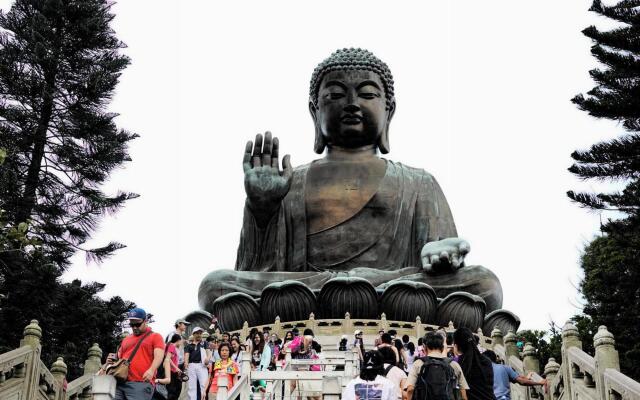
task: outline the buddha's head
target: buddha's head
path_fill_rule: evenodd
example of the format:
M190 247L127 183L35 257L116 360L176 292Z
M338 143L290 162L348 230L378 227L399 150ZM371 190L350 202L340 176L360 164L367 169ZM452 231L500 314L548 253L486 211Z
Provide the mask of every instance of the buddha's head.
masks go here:
M316 153L321 154L326 146L337 146L345 148L358 148L375 144L382 153L389 153L389 141L388 128L395 109L393 78L387 65L366 49L339 49L317 66L311 78L309 108L315 124L315 140L314 149Z

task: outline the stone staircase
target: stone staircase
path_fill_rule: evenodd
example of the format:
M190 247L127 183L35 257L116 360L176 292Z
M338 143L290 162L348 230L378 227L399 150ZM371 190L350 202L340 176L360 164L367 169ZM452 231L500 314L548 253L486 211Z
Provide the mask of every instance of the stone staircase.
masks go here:
M551 359L541 370L535 348L528 342L521 353L516 344L516 337L513 331L503 334L499 327L494 328L489 338L479 330L480 346L492 350L519 373L525 375L531 372L544 373L549 383L547 388L512 385L512 400L640 400L640 383L619 372L619 360L613 335L602 325L594 337L595 352L593 356L584 352L575 326L568 322L562 329L562 360ZM319 361L287 359L285 366L275 371L251 372L249 354L242 360L240 381L230 392L220 391L216 400L251 399L286 400L302 397L306 394L292 392L290 382L295 381L314 385L322 394L323 399L336 400L350 379L358 374L358 363L355 353L337 351L337 343L342 335L352 336L355 329L364 330L365 347L370 348L379 329L396 329L399 335L407 334L414 340L437 327L421 323L419 316L415 322L387 321L384 314L380 320L351 319L348 313L344 319L316 320L312 314L308 320L281 323L279 319L260 328L267 326L280 336L293 327L313 329L323 348L323 359ZM35 319L25 329L19 348L0 355L0 400L71 400L80 399L113 400L115 396L115 381L111 377L95 375L101 364L102 350L95 344L89 349L83 376L66 384L67 367L61 357L48 369L40 359L42 331ZM263 380L267 382L267 390L263 393L251 393L251 380ZM296 364L320 364L321 371L297 371ZM245 324L240 333L247 336L250 328ZM450 323L446 331L456 330Z
M60 356L50 369L40 360L42 331L36 320L32 320L30 324L24 329L19 348L0 355L0 400L65 400L92 399L93 376L101 367L102 350L95 343L88 351L88 357L84 364L84 375L71 382L66 382L67 367L63 360Z

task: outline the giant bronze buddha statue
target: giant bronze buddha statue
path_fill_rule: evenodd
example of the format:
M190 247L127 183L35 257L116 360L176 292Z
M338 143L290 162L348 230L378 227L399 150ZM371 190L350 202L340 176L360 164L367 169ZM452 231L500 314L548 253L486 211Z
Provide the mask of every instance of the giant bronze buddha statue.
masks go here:
M444 194L434 177L422 169L414 168L380 157L390 151L389 127L396 108L392 75L387 65L367 50L342 48L318 65L312 75L309 94L309 110L315 126L314 150L323 158L294 168L287 154L279 168L279 141L268 132L247 143L243 161L247 196L235 270L215 270L203 279L198 292L200 307L216 315L225 329L237 329L245 320L251 325L272 321L278 315L282 321L304 319L313 311L318 318L342 318L347 311L355 318L378 318L383 311L390 319L413 321L419 314L423 322L445 324L449 321L476 329L482 325L485 314L493 312L493 323L516 323L518 318L506 311L498 311L502 305L502 289L496 276L483 266L466 266L464 259L471 246L458 236L452 214Z

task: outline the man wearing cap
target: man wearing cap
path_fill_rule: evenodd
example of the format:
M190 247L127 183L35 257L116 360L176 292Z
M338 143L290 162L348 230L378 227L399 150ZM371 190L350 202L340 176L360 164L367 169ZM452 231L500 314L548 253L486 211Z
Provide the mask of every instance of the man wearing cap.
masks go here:
M198 397L198 391L205 394L205 386L208 376L207 364L211 358L211 353L208 348L208 344L202 340L202 334L205 330L200 327L195 327L192 332L194 340L185 347L184 352L184 368L189 377L188 386L188 394L189 400L200 400Z
M128 312L129 324L133 333L123 339L117 353L118 359L129 359L139 342L138 350L130 361L127 381L117 383L115 400L150 400L154 392L153 382L158 368L164 359L164 343L160 334L153 332L148 325L147 313L142 308L134 308ZM111 363L115 361L111 356L106 362Z

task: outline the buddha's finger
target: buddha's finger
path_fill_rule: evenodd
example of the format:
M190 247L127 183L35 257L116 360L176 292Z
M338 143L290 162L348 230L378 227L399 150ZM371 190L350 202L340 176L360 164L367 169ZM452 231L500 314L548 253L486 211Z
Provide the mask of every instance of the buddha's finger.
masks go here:
M272 156L271 157L272 145L272 135L270 131L265 132L265 136L262 155L262 165L267 167L272 165L271 164L271 160Z
M277 137L274 137L273 140L272 144L272 148L271 155L272 153L271 162L271 167L277 169L278 169L279 165L279 141Z
M434 269L433 268L432 264L424 264L423 269L428 272L430 272Z
M470 245L468 242L464 241L458 246L459 248L459 250L458 250L460 254L465 255L469 253L470 251Z
M255 139L253 153L253 167L260 167L261 165L261 159L262 147L263 139L262 134L257 134Z
M282 164L283 164L283 175L287 180L291 179L291 178L293 174L293 169L290 162L290 154L289 156L288 154L284 156Z
M455 269L459 268L460 264L460 261L457 255L456 254L452 254L451 259L451 263L452 265Z
M253 145L253 141L248 141L245 147L245 151L243 159L243 168L244 172L246 172L251 169L251 157Z
M440 263L440 259L439 256L434 254L435 255L431 255L431 260L430 258L431 264L435 265Z
M442 251L440 254L440 261L449 261L450 257L449 258L449 253L446 251Z

